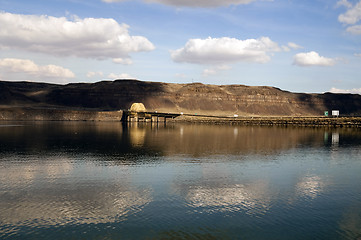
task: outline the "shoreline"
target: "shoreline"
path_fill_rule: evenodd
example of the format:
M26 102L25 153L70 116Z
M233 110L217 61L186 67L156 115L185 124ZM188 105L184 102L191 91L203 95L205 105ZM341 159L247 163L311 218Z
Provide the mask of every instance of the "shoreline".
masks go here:
M223 125L260 126L297 126L304 127L308 126L313 127L348 127L361 128L361 117L346 116L336 117L314 116L246 116L242 117L218 116L200 116L184 114L174 119L167 120L167 123L193 123L206 124ZM17 107L19 108L0 108L0 122L7 121L92 121L115 122L120 122L123 115L123 111L110 111L88 110L77 110L59 109L51 108L47 109L43 108Z
M294 116L258 116L256 117L249 117L227 118L212 119L210 118L200 119L202 118L194 119L175 119L171 122L195 123L212 124L227 124L231 125L252 126L285 126L316 127L350 127L361 128L361 117L322 117L312 116L308 117Z
M122 117L122 111L110 111L88 110L74 110L59 108L44 108L22 107L16 107L14 108L0 108L0 121L114 121L120 121Z

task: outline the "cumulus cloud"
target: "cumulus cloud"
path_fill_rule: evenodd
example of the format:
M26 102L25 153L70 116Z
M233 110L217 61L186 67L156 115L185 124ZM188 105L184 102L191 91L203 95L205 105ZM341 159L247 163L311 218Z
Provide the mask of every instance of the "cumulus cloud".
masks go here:
M131 36L128 31L129 26L125 24L120 24L113 19L97 18L90 18L70 20L64 17L59 18L50 16L25 15L0 12L0 49L8 48L24 50L49 54L59 56L73 56L85 58L106 59L110 58L117 59L129 59L129 53L154 50L154 46L148 39L142 36Z
M177 78L185 78L188 76L186 74L182 73L176 73L175 76Z
M55 65L38 65L34 62L30 60L26 59L6 58L0 60L0 69L3 74L2 78L9 78L9 80L24 80L43 81L64 82L68 79L76 77L74 73L68 69Z
M291 42L290 42L286 45L288 46L282 46L282 49L287 52L291 50L292 49L298 49L303 48L303 47L295 43Z
M281 50L277 43L274 42L267 37L262 37L258 39L253 39L241 40L234 38L222 37L224 38L212 38L210 37L206 39L190 39L183 48L177 50L171 51L171 56L174 62L183 62L199 64L215 64L220 65L233 62L248 62L265 63L270 61L269 53L276 52Z
M257 0L225 0L221 1L217 0L145 0L146 2L159 3L167 5L179 6L194 7L215 7L224 6L235 5L248 4Z
M88 72L86 76L89 78L96 77L102 77L103 76L103 72L99 71L98 72L94 72L90 71L92 72Z
M221 71L230 70L231 68L230 66L226 65L219 65L221 66L217 66L212 68L208 68L203 70L203 74L201 74L205 77L212 75L214 75L220 72Z
M204 76L215 75L217 73L216 69L204 69L203 72L202 76L203 75Z
M361 88L356 89L358 88L349 89L349 90L334 88L334 87L330 89L329 92L336 93L348 93L357 94L361 94Z
M132 76L126 73L119 74L111 73L108 76L109 79L137 79Z
M353 5L349 2L347 1L349 0L341 0L337 2L336 7L344 6L348 8L351 8L352 6Z
M350 34L359 35L361 34L361 25L353 25L355 26L351 26L346 29L346 31L352 33Z
M361 53L355 53L354 56L359 57L361 57Z
M336 60L331 58L327 58L319 55L317 52L311 51L312 52L303 53L299 53L294 56L294 59L293 64L295 65L307 67L308 66L332 66L336 64Z
M303 48L303 47L295 43L291 42L289 42L288 45L289 48L294 49L299 49Z
M110 3L120 2L129 1L127 0L102 0L103 2Z
M113 61L113 63L127 65L131 65L133 63L131 59L129 58L114 58Z
M134 77L128 74L124 73L120 74L111 73L107 75L107 78L110 79L135 79ZM100 71L94 72L91 71L87 73L87 77L89 78L98 77L102 77L104 76L103 72Z
M217 7L224 6L237 5L248 4L252 2L259 1L257 0L222 0L224 1L216 0L143 0L144 2L151 3L156 3L173 6L180 7ZM127 1L125 0L101 0L104 2L110 3Z
M337 3L337 6L345 6L349 9L345 12L346 13L340 14L338 18L339 22L343 23L347 25L352 25L354 26L351 26L347 27L346 31L352 34L357 35L361 35L361 25L355 25L356 24L361 20L361 0L353 6L351 3L346 0L342 0Z
M347 2L346 6L349 8L346 12L346 13L339 15L338 20L343 23L350 24L354 24L361 20L361 0L353 6L348 2L346 0L345 4Z

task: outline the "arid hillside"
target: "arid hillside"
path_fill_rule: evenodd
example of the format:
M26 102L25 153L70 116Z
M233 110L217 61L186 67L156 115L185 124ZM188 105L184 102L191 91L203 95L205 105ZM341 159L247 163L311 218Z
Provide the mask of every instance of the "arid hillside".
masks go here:
M105 81L94 83L81 83L62 85L28 82L14 82L0 81L0 107L20 107L66 109L75 110L93 110L102 111L128 109L133 102L143 102L148 111L158 111L221 115L237 114L247 116L323 116L324 111L339 110L341 115L361 115L361 95L353 94L333 94L329 93L319 94L292 93L272 87L259 86L259 87L239 85L207 85L199 83L185 84L176 84L153 82L146 82L135 80L118 80L114 81Z

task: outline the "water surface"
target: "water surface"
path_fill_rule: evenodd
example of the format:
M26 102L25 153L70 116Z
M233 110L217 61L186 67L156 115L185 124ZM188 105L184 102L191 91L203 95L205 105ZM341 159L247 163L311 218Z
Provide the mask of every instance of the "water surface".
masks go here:
M0 130L0 239L361 239L361 130L355 129L253 127L198 125L158 125L142 124L125 127L118 123L76 122L1 122Z

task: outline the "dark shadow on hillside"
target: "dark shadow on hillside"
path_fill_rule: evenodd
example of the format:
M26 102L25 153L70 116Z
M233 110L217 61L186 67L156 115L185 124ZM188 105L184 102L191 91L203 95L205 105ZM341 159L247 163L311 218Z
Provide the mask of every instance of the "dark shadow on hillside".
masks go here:
M361 116L361 96L357 94L342 94L326 93L321 95L323 99L324 104L329 112L333 110L339 110L341 115L357 116Z
M44 104L44 95L50 91L51 89L63 87L61 85L49 84L45 83L23 82L14 82L0 81L0 104L12 106L13 105L35 105Z
M317 106L315 106L314 97L310 94L298 93L297 96L298 100L302 102L305 105L311 108L312 109L313 109Z
M72 107L89 108L104 110L111 110L128 109L133 102L144 102L147 97L158 95L163 92L163 88L162 83L149 82L145 82L134 80L117 80L115 81L104 81L92 84L69 84L61 88L52 90L47 96L47 102L53 104Z
M60 108L81 109L108 110L128 109L133 102L144 102L148 97L161 95L164 90L162 83L150 82L144 82L136 80L117 80L115 81L105 81L94 83L75 83L64 85L42 83L24 82L14 82L0 81L0 105L6 105L9 107L23 107L23 106Z

